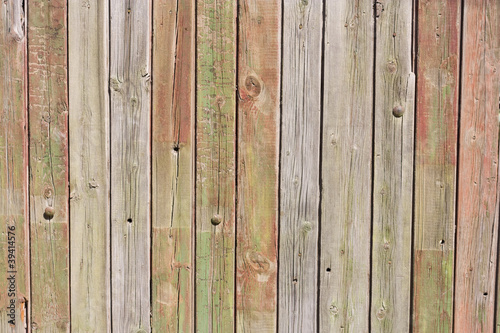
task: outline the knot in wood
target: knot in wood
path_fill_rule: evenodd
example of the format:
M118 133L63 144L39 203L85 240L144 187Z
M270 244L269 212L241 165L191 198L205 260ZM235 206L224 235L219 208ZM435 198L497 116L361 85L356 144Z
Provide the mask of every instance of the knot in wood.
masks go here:
M245 87L247 91L249 96L253 98L257 97L261 92L261 85L258 79L251 75L246 77L245 82Z

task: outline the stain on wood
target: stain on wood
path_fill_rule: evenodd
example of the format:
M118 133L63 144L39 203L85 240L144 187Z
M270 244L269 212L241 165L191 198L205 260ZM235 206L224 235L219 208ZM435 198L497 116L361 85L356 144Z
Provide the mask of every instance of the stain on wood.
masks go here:
M500 0L479 2L475 1L464 1L462 72L461 115L460 119L457 230L457 246L455 276L455 302L454 331L459 332L492 332L494 327L494 316L498 231L498 164L499 158L498 153L500 73L500 40L498 34L500 30Z
M279 289L278 293L279 305L278 332L312 332L317 330L318 233L319 229L320 160L321 80L321 68L323 16L322 2L300 0L283 2L282 101L280 200Z
M135 332L150 331L150 258L151 232L150 199L151 189L150 178L151 164L150 160L151 84L151 3L142 1L132 2L124 2L110 1L110 54L111 156L111 270L112 330L119 332Z
M236 2L227 0L197 2L197 9L196 122L196 274L195 278L196 288L196 305L195 320L196 330L200 332L234 332L235 290L235 217L236 213L235 192L236 162L235 158L236 128Z
M68 123L67 68L67 2L63 0L44 1L40 0L33 0L28 2L28 68L29 82L28 86L29 142L29 181L31 272L31 314L33 330L66 332L70 330L69 248L68 177ZM45 214L46 208L53 209L53 217Z
M68 3L68 50L69 54L68 73L70 113L69 117L70 147L69 151L70 159L70 222L71 240L70 244L71 262L71 330L79 332L110 331L111 304L110 293L110 195L109 102L108 83L109 33L108 28L109 12L109 2L100 1L90 1L83 5L73 1Z
M376 17L375 90L373 207L371 312L371 332L408 332L410 325L410 295L412 234L414 115L415 76L411 71L411 60L412 4L408 1L383 1L383 11Z
M325 3L324 71L322 159L321 251L320 268L319 331L340 331L364 332L369 330L369 299L365 295L370 286L370 242L371 216L372 152L374 26L373 1L336 1Z
M453 288L455 231L457 152L458 100L459 91L460 31L461 6L460 1L437 1L433 2L419 2L418 7L417 64L417 94L415 154L414 244L413 279L413 331L418 332L451 332L453 315Z
M26 300L30 298L29 260L28 205L27 142L28 135L27 128L26 56L25 15L22 1L3 2L0 17L1 34L0 39L0 100L1 104L0 119L0 219L1 223L0 240L0 252L2 256L0 263L1 276L0 285L0 331L12 333L17 332L26 332L28 323L26 315Z
M192 332L194 328L194 294L193 237L194 162L193 147L194 129L195 27L195 1L172 1L160 0L153 2L153 93L152 191L152 331L157 332Z
M238 160L237 267L236 296L237 304L236 331L241 332L276 332L277 324L277 271L278 204L278 192L280 96L280 77L281 1L241 1L239 5L238 76Z

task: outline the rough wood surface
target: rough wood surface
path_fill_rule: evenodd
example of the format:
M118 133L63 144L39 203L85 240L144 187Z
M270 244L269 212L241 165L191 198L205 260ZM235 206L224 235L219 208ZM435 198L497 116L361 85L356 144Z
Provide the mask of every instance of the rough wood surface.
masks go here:
M499 108L500 78L500 0L482 1L466 0L464 4L463 36L461 113L460 124L457 226L457 237L454 332L493 332L497 254L498 216L497 188L498 184Z
M30 0L28 6L28 71L29 79L28 92L29 132L30 136L29 147L29 174L31 257L31 307L32 329L47 332L69 332L70 328L69 252L68 176L68 130L67 67L67 0Z
M150 93L151 13L151 3L144 1L126 2L110 1L110 44L111 154L111 262L112 330L118 332L150 332L150 175L150 115L151 97Z
M321 104L321 74L322 28L323 16L321 1L290 0L283 3L282 109L280 206L279 301L278 332L314 332L317 328L317 288L319 212L319 167Z
M454 0L418 2L418 34L414 37L418 40L417 61L417 103L415 151L414 254L413 271L413 332L452 332L453 310L453 288L455 228L457 154L457 132L458 112L461 2Z
M228 0L197 2L197 107L196 187L196 307L195 320L196 330L200 332L234 332L235 266L235 187L236 163L235 158L236 98L236 2Z
M30 282L29 273L29 247L27 199L27 146L26 79L26 44L23 3L19 0L2 3L0 18L0 100L1 105L0 118L0 219L1 223L0 240L0 252L2 256L0 262L1 277L0 282L0 333L27 332L28 319L26 309L27 301L30 297L29 286Z
M239 2L238 97L238 168L237 249L237 279L236 283L237 299L237 332L276 332L277 324L277 283L278 191L280 95L281 1L267 1L248 0Z
M100 0L93 0L84 4L73 0L68 3L68 44L69 60L68 64L69 102L70 111L69 122L70 144L70 220L71 242L70 248L71 258L71 330L77 332L105 332L110 330L110 247L109 196L110 192L109 171L109 135L108 48L109 42L108 23L109 17L108 12L109 2Z
M371 310L371 332L408 332L410 324L410 285L412 241L412 226L414 115L415 76L411 71L412 5L410 1L389 1L377 2L375 10L376 22L375 105L374 136L373 212Z
M339 332L343 330L355 332L367 332L369 325L369 299L366 293L370 285L370 248L372 163L373 78L374 33L373 2L365 0L356 2L346 0L325 3L326 19L325 24L324 59L325 65L324 82L324 93L322 183L320 283L320 332Z
M194 251L192 237L193 233L194 165L193 144L194 128L195 14L195 1L158 0L153 2L153 93L152 192L152 328L153 332L192 332L194 321L193 285L194 269L192 258Z

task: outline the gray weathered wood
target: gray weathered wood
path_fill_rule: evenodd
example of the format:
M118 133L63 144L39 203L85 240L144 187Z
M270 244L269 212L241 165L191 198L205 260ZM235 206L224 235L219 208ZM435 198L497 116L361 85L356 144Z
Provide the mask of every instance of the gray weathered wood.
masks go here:
M70 220L71 240L70 244L71 262L71 330L78 332L105 332L110 330L110 271L109 254L110 250L109 233L110 229L109 214L109 148L108 47L109 43L108 22L108 1L92 0L83 5L77 1L69 1L68 6L69 31L68 42L69 61L68 65L69 81L69 102L71 113L69 118L70 144Z
M414 105L415 77L411 70L412 2L393 0L391 1L377 2L375 10L376 22L375 107L374 136L374 178L373 201L372 289L371 332L408 332L410 319L410 292L412 212Z
M320 332L368 332L369 322L369 298L367 294L370 284L370 253L372 162L373 80L374 31L373 2L366 0L355 2L349 0L325 2L326 19L325 24L324 60L325 64L324 88L322 189L320 291Z
M321 104L321 63L323 14L321 1L288 0L283 3L283 24L282 105L281 171L279 277L279 328L279 332L316 332L317 322L317 287L319 204L319 159Z
M110 42L111 142L111 256L112 330L118 332L141 332L150 330L150 113L150 64L151 42L151 4L146 1L125 2L110 1Z

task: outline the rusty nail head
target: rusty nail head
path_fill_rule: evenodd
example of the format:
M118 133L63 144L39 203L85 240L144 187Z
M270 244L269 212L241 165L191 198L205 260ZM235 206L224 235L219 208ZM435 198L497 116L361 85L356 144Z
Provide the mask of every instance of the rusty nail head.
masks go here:
M55 211L56 210L52 207L48 206L49 207L46 207L43 215L45 219L50 220L54 217Z
M220 224L222 221L222 217L218 214L214 214L214 215L211 219L211 221L212 225L216 226Z
M398 105L393 108L393 112L392 110L394 116L399 118L403 116L404 112L405 111L403 107Z

